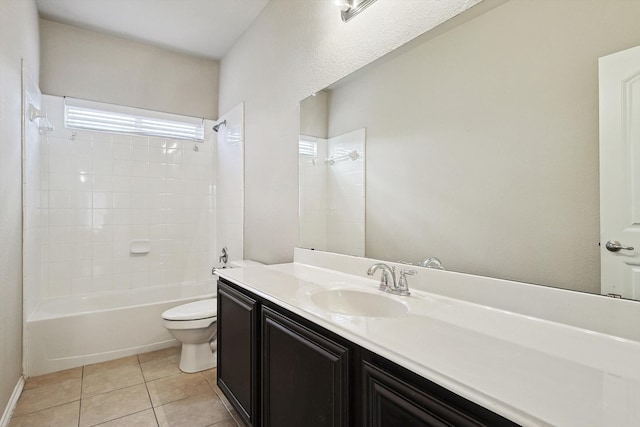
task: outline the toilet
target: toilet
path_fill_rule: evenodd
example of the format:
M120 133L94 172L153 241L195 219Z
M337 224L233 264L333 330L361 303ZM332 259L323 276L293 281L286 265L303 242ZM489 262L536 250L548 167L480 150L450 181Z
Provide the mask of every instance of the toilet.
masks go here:
M162 323L176 339L182 343L182 348L179 368L184 372L191 373L209 369L216 366L215 349L215 342L210 344L217 334L217 298L211 298L185 304L169 309L162 313Z
M217 334L217 298L211 298L181 305L167 310L162 313L162 324L176 339L182 343L182 348L179 368L184 372L192 373L210 369L216 366L216 359L215 355L216 347L215 338ZM239 268L265 265L251 260L239 260L228 263L231 268Z

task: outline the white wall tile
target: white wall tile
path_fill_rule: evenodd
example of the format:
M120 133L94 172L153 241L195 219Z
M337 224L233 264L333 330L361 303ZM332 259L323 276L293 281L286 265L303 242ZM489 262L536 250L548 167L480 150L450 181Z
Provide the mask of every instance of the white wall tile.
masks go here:
M131 147L131 160L136 161L145 162L149 162L149 145L135 145Z
M234 205L220 214L215 211L215 168L215 135L207 131L207 140L194 152L192 142L83 131L76 131L73 139L70 131L62 125L56 131L49 133L41 145L40 160L32 166L34 188L25 187L27 204L37 206L39 210L25 210L25 222L31 226L34 221L45 232L46 242L37 243L41 231L25 232L25 237L42 251L39 268L29 267L41 275L42 297L51 297L91 293L211 279L210 270L216 258L216 215L221 215L222 223L236 224L225 236L238 258L242 257L241 219L242 215L242 182L235 179L243 175L235 170L227 199ZM144 255L130 254L130 247L132 239L151 239L151 253ZM56 108L62 108L61 98L49 97ZM236 148L235 158L226 160L242 164ZM63 116L60 111L51 116Z
M128 142L126 143L115 142L112 147L112 158L115 160L131 160L132 156L132 150L131 146Z
M132 172L132 164L131 160L127 160L114 158L112 162L112 168L114 176L119 176L130 177Z

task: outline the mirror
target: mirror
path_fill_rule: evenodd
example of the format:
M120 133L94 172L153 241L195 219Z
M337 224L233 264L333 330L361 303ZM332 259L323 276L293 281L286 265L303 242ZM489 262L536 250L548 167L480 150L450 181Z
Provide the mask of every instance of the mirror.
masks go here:
M299 247L312 247L319 250L365 256L365 152L366 130L363 128L327 137L327 117L328 97L326 91L307 98L301 104L301 133L299 141L299 186L300 190L299 207Z
M366 129L365 239L364 256L395 261L416 262L438 256L446 270L456 271L600 294L598 130L598 58L640 44L640 28L634 18L640 15L640 3L620 0L543 2L511 0L439 35L425 35L316 94L315 100L301 102L301 137L333 138L358 129ZM322 248L301 228L300 247ZM311 106L321 97L325 99L326 109ZM301 202L311 195L301 185ZM315 126L325 130L316 136L309 130ZM342 247L341 253L364 255Z

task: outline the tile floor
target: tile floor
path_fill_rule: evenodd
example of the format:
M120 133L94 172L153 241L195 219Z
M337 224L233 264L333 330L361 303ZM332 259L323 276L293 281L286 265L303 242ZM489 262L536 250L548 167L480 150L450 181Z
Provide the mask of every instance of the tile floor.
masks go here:
M135 426L200 427L237 427L241 425L235 412L216 384L216 369L192 374L182 373L178 367L180 347L166 349L31 378L27 380L8 427L30 426L43 427Z

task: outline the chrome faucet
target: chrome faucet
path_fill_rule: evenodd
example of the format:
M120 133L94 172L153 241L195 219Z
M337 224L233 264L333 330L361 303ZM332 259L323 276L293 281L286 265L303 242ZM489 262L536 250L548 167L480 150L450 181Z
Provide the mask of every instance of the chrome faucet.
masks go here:
M390 267L386 264L382 263L376 263L371 266L367 271L367 275L372 276L378 269L382 269L382 273L379 285L379 290L384 291L388 291L388 290L396 287L395 267Z
M219 262L223 262L226 265L228 261L228 257L229 257L227 246L223 247L221 251L221 255L219 257Z
M382 263L375 263L367 271L367 275L372 276L378 269L382 269L382 273L379 286L379 290L403 296L408 296L410 294L406 277L408 275L413 275L417 274L417 270L408 270L400 269L400 276L398 282L396 282L395 267L390 267L386 264Z
M419 263L421 264L418 264L422 267L435 269L444 270L444 268L442 265L441 260L436 257L431 257Z

